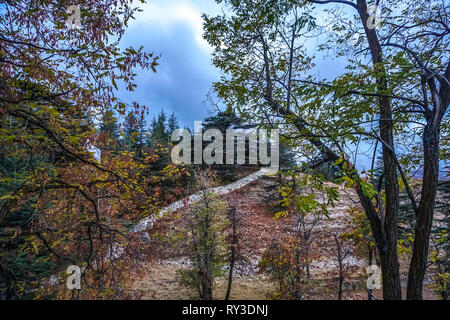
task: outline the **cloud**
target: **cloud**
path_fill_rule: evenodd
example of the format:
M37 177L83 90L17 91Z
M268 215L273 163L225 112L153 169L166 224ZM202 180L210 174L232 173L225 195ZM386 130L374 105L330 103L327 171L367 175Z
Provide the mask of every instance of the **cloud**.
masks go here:
M202 38L203 30L203 21L201 17L201 11L196 8L193 3L185 0L169 1L153 1L144 5L141 9L145 10L130 24L130 27L152 25L157 25L167 31L173 29L175 25L182 23L186 25L190 28L199 47L204 49L210 51L211 49L207 42Z
M138 86L135 92L131 93L120 90L120 98L128 102L136 101L150 108L149 120L163 108L168 113L174 111L182 124L192 127L194 120L201 120L207 115L206 108L203 103L212 87L212 83L218 80L219 72L211 65L211 54L212 50L202 38L202 24L201 11L191 1L175 1L153 0L147 5L142 6L143 12L138 13L135 20L130 23L121 43L122 47L139 47L143 45L145 49L161 55L160 64L157 68L157 74L147 71L136 70L137 76L136 81Z

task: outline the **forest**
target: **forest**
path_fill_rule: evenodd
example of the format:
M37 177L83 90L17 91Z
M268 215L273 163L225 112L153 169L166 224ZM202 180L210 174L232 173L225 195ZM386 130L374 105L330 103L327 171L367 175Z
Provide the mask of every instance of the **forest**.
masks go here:
M13 0L0 0L0 300L450 300L450 2L443 0Z

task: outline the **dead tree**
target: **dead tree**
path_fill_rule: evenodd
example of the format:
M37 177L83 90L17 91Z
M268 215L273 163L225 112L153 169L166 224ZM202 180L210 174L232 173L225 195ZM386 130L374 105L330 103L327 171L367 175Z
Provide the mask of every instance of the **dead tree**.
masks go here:
M235 207L231 207L229 211L229 218L231 222L232 231L231 248L231 254L229 264L228 285L225 300L229 300L231 292L232 283L234 266L238 253L238 247L239 245L237 231L237 226L240 220L236 215L236 209Z
M345 278L345 276L348 270L348 265L345 264L345 261L352 252L350 248L345 244L345 240L341 238L335 234L334 236L335 246L334 250L333 250L337 260L339 273L338 280L339 280L338 285L338 300L342 300L343 285Z

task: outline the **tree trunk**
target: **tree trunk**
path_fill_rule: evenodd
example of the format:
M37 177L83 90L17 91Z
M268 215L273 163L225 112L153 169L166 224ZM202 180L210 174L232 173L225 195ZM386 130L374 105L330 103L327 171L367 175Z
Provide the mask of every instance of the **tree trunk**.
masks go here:
M381 97L379 102L380 116L380 136L384 140L383 157L387 170L386 179L391 179L386 185L386 220L383 226L380 220L378 214L370 198L365 195L361 187L359 174L354 173L355 189L368 218L375 238L382 266L383 284L383 297L387 300L398 300L402 298L397 249L398 194L398 188L396 164L393 155L394 150L393 141L392 111L389 99ZM279 113L285 117L292 117L293 124L300 133L323 154L324 158L335 161L341 158L318 138L311 134L304 119L290 111L283 108L278 102L273 99L273 85L270 70L270 64L268 54L268 47L261 32L259 36L263 47L264 69L266 85L265 92L265 98L272 111ZM365 0L358 0L358 10L366 31L372 55L373 63L376 68L383 67L381 48L375 31L367 29L367 6ZM387 85L384 75L377 78L378 87L380 91L386 90ZM342 161L340 166L346 163L348 168L353 167L349 161Z
M227 290L225 298L225 300L229 300L230 298L232 283L233 272L235 259L235 248L233 243L232 248L230 264L228 279L228 283Z
M338 297L338 300L342 300L343 286L344 278L341 274L339 277Z
M422 300L422 294L423 282L426 270L429 246L429 240L433 218L439 170L438 147L438 138L436 133L429 128L425 128L423 140L425 153L424 162L424 171L422 193L419 208L419 214L416 221L415 234L413 249L408 279L407 299L418 300Z
M439 169L438 148L439 140L436 132L427 126L424 133L423 140L425 154L424 161L424 172L421 199L419 206L419 214L416 221L414 243L408 278L407 299L418 300L422 300L422 291L424 276L425 276L429 245L429 239L432 225L437 187Z
M212 288L213 286L213 276L211 266L207 263L201 272L199 279L200 281L199 291L200 299L203 300L212 300L213 296Z
M232 225L232 239L231 250L230 265L228 279L228 285L225 300L229 300L231 292L233 273L236 256L236 250L238 245L238 241L236 229L237 227L236 210L233 206L233 208L231 208L229 214L230 214L230 218Z
M424 168L421 197L418 209L418 216L416 217L415 234L412 256L408 276L407 299L414 300L422 300L422 295L423 283L425 275L429 249L429 241L433 219L438 180L439 176L439 151L440 129L441 122L450 102L450 86L448 82L450 79L450 63L448 63L445 74L445 79L441 81L441 86L438 94L434 78L430 76L428 82L431 93L433 104L433 110L426 112L427 123L424 130L423 137L424 159Z
M380 138L382 142L385 184L385 191L386 197L384 226L382 224L383 244L379 249L382 267L383 283L383 295L384 299L397 300L402 298L399 267L397 251L397 234L399 201L399 188L397 178L397 168L395 160L395 151L393 133L392 109L389 98L380 96L378 100L379 114L380 118L379 122ZM375 30L368 27L368 20L367 5L366 0L357 0L358 12L362 21L367 38L372 58L373 65L378 74L376 78L377 88L378 93L384 94L388 94L388 88L382 54L382 49Z
M368 257L368 265L370 266L372 265L373 257L373 249L371 245L369 243L368 245L369 254ZM368 300L373 300L372 295L372 289L367 289L368 291Z

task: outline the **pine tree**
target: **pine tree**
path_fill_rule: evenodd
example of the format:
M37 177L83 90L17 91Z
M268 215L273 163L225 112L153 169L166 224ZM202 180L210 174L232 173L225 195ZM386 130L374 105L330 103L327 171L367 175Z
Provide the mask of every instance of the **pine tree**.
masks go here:
M28 249L33 246L29 236L33 233L32 226L34 221L39 215L39 209L34 207L38 197L29 197L23 200L23 205L11 206L6 206L8 195L22 188L29 180L29 167L40 172L54 168L51 160L41 156L29 157L29 149L19 145L10 145L4 144L0 150L0 206L3 210L0 216L0 300L8 299L32 299L43 281L54 273L56 265L48 260L49 252L45 250ZM0 120L0 129L10 129L14 134L18 134L23 125L20 121L5 118Z
M158 142L165 145L168 141L168 137L167 133L166 124L167 117L163 109L160 113L158 116L157 123L156 137Z
M147 128L147 124L145 119L142 115L142 117L140 117L137 124L138 134L136 138L136 142L139 149L141 149L144 147L146 140L147 134L148 136Z
M117 151L120 145L120 141L119 138L120 134L117 119L114 115L113 111L109 108L103 115L99 127L99 131L102 136L101 143L103 148L107 147L111 147Z
M158 145L160 145L167 146L169 139L168 132L167 134L166 123L167 117L163 109L155 120L155 118L154 117L152 124L151 141L153 146Z
M156 116L153 116L151 123L149 127L147 138L146 141L147 145L153 149L155 147L154 138L154 133L157 126Z
M210 117L206 118L203 127L204 131L211 129L218 129L222 133L223 137L223 163L226 164L226 130L232 128L234 129L242 127L244 123L243 120L238 117L232 110L227 110L223 112L218 112L217 114ZM235 152L234 159L236 159L236 141L234 148ZM226 172L222 172L221 175L230 175ZM246 150L248 150L248 141L246 141ZM227 170L226 166L222 168L218 169L221 170L223 169ZM247 157L246 161L249 159Z
M296 165L297 163L295 159L295 152L283 143L281 141L280 146L279 152L280 154L279 159L280 169L283 170L288 170L293 169Z
M129 150L135 149L137 145L136 138L137 137L139 133L138 128L138 121L136 117L133 112L130 111L127 115L125 119L124 128L125 141L125 145L128 149Z
M204 126L204 130L212 129L216 129L220 130L225 135L226 130L235 127L243 127L244 121L240 118L231 110L227 110L223 112L219 112L215 115L207 118L205 120Z
M119 128L118 126L116 117L114 115L113 111L109 108L103 115L100 125L100 131L108 134L108 138L113 139L118 139L119 135Z
M174 112L172 112L168 120L167 131L167 132L170 138L172 134L177 128L178 130L179 126L178 121Z

